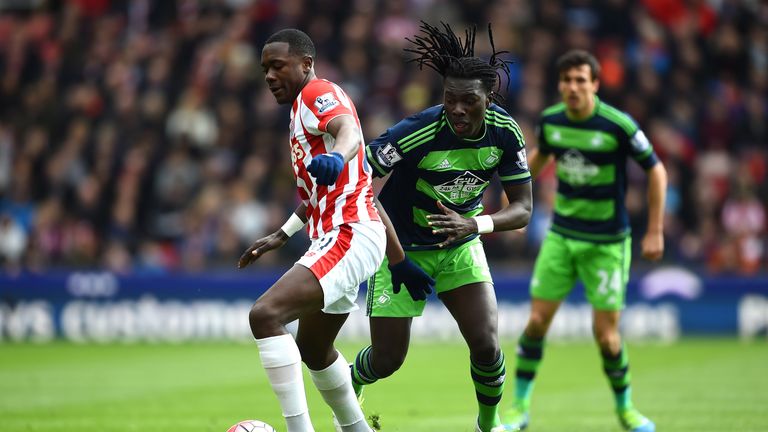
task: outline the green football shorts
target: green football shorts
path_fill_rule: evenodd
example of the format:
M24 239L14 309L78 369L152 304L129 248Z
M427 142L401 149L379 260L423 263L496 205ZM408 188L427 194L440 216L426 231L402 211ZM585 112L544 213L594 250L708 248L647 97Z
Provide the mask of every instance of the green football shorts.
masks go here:
M623 308L631 258L631 241L629 237L621 241L613 243L596 243L567 238L549 230L543 243L535 264L534 272L530 285L530 293L533 298L555 301L560 301L566 298L574 286L577 279L584 284L587 299L596 310L619 310Z
M482 244L479 237L454 248L437 250L415 251L406 251L407 256L434 279L437 293L445 292L469 284L481 282L493 283ZM368 280L367 303L367 315L373 317L414 317L422 315L427 300L414 302L404 284L398 294L393 294L391 279L391 274L388 268L388 260L385 258L382 264L374 275Z

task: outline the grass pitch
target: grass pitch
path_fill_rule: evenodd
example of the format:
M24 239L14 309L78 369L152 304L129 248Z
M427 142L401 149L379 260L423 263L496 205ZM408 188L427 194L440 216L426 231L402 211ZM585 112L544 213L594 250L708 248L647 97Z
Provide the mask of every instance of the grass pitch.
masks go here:
M133 345L78 345L59 343L47 345L0 344L0 432L56 431L61 432L193 431L222 432L240 419L255 418L273 424L280 432L285 430L278 406L259 364L256 346L249 344ZM666 346L630 344L635 404L655 422L659 431L768 431L768 344L762 342L744 343L733 340L693 340ZM449 344L413 344L406 365L393 377L366 388L364 408L367 414L380 414L383 432L471 431L477 408L468 371L468 351L461 343ZM612 398L593 343L566 344L552 343L547 349L533 398L531 432L562 431L620 431L613 410ZM310 410L317 432L333 432L330 412L305 375ZM511 340L503 346L508 357L508 383L504 401L508 404L513 394L514 344ZM344 344L339 347L350 360L362 344Z

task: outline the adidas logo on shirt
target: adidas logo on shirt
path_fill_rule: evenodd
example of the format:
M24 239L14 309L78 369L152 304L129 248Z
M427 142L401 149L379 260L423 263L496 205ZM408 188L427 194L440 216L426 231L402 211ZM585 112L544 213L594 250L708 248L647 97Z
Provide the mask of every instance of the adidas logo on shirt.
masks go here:
M451 168L451 166L450 162L446 159L444 159L438 166L437 168L440 169L446 169Z

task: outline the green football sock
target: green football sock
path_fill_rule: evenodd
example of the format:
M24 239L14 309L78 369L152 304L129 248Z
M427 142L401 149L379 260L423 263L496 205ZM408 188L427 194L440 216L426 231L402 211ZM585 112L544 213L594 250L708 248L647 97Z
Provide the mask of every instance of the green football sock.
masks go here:
M632 407L631 394L629 365L626 347L622 346L620 352L615 355L603 352L602 355L604 371L613 390L617 409L621 411L628 409Z
M380 377L374 371L371 364L371 356L372 346L369 345L361 350L356 356L355 361L350 365L352 378L352 384L355 391L356 395L360 396L363 386L375 383Z
M518 342L515 393L516 402L523 411L527 411L529 406L532 393L535 376L543 357L544 342L544 338L534 338L527 336L524 331Z
M478 423L482 431L489 431L495 426L500 424L498 409L504 389L505 373L505 362L503 353L500 354L496 361L490 364L483 364L476 362L470 358L471 371L471 375L475 389L479 408Z

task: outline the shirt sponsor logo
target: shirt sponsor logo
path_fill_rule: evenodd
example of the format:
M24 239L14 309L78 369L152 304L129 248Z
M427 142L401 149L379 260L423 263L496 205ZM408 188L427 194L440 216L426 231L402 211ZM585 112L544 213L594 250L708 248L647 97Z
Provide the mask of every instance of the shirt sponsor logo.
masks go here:
M319 113L324 113L332 110L340 104L340 103L332 92L329 92L324 94L317 97L314 104L318 110Z
M592 163L577 150L571 148L558 159L558 163L560 170L563 174L565 180L572 185L577 186L587 185L599 172L598 166Z
M398 153L396 149L390 142L378 149L376 155L377 159L380 164L391 168L393 165L402 160L402 156Z
M467 199L476 197L486 186L487 182L473 174L469 171L465 171L463 174L443 184L433 187L437 193L445 198L450 202L463 201Z

